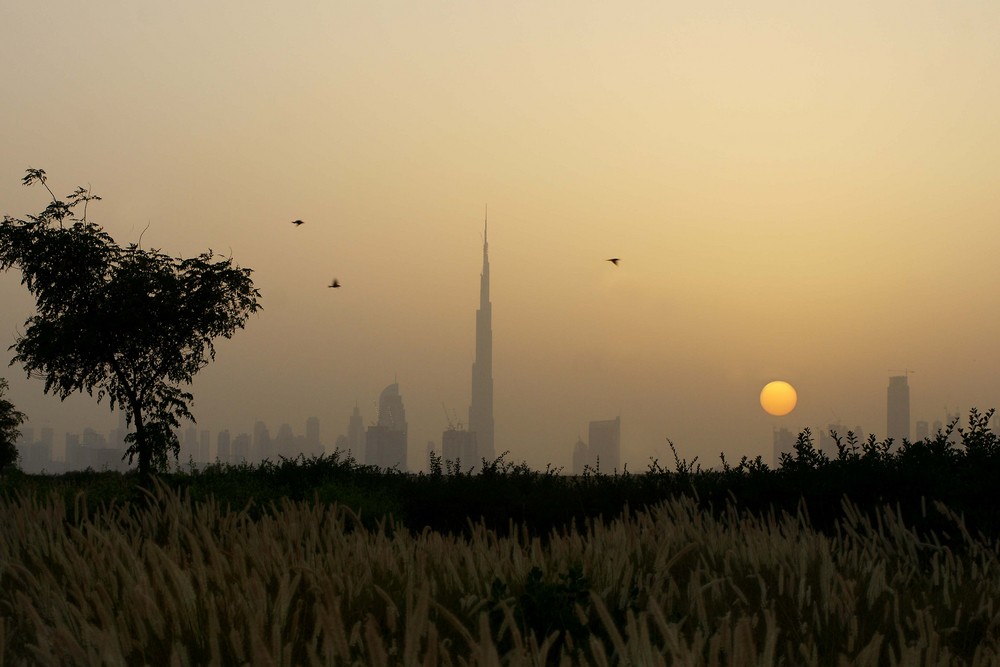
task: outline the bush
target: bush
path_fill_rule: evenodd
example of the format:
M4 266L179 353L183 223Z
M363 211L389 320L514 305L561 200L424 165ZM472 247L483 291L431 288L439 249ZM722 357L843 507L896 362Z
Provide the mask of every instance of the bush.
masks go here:
M24 414L15 409L14 405L4 397L9 386L5 378L0 378L0 475L8 468L16 467L19 457L19 453L16 446L16 442L20 436L20 427L24 422L26 418Z

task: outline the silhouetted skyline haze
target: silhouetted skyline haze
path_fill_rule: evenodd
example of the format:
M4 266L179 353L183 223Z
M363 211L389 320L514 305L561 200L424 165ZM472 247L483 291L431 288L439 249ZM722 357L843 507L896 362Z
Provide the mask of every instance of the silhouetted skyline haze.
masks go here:
M709 464L772 452L772 431L846 423L885 437L887 384L895 369L917 369L908 379L911 424L1000 405L1000 298L998 294L1000 118L1000 4L983 0L957 2L729 3L637 2L627 9L596 3L411 4L101 3L86 8L60 0L43 6L9 2L1 8L0 79L0 213L22 218L47 206L47 192L20 185L26 167L44 168L57 196L83 185L102 197L87 213L117 240L188 257L212 248L253 271L263 307L194 380L192 409L199 429L251 432L258 420L273 430L317 416L328 442L346 430L356 404L367 428L381 389L397 381L406 404L410 467L422 468L427 440L439 444L447 423L440 404L462 413L471 404L470 369L477 355L475 312L480 306L483 202L488 202L495 450L536 467L571 464L573 447L592 421L620 417L621 462L643 470L651 456L670 464L669 437L683 457ZM60 403L15 365L0 372L11 383L8 397L36 429L111 431L118 417L86 394ZM0 346L10 345L35 305L14 271L0 276ZM791 414L772 418L758 404L759 391L770 380L788 380L799 393Z

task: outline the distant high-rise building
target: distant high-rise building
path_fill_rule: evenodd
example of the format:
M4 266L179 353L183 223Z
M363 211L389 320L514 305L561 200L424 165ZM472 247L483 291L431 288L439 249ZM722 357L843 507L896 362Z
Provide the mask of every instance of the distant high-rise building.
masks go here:
M442 432L442 457L444 461L459 462L462 470L475 469L480 463L475 432L454 428L449 428Z
M915 441L922 441L930 437L930 431L929 422L922 420L918 420L915 424Z
M255 460L259 462L265 459L270 459L272 455L272 446L269 432L265 424L261 421L256 421L254 427L252 446L253 450L252 455Z
M839 450L833 435L835 434L840 441L842 446L847 447L849 438L853 434L859 441L864 439L864 434L860 425L856 425L853 430L840 423L828 425L825 431L821 430L819 436L819 450L831 459L837 459L839 456Z
M282 456L289 458L295 458L298 453L295 449L295 437L290 425L284 422L279 428L273 441L273 449L275 457Z
M54 429L51 427L42 427L40 431L40 437L39 442L51 449L54 444Z
M476 355L472 370L472 398L469 410L469 431L475 433L479 456L491 461L495 458L493 399L492 353L492 311L489 288L489 268L487 234L487 227L484 222L483 268L481 274L480 297L480 306L476 314Z
M787 454L794 455L795 437L789 429L782 427L773 430L773 464L776 469L780 464L781 454Z
M232 461L231 454L231 438L229 430L223 430L217 433L216 459L223 464L230 464Z
M590 464L589 451L587 444L579 437L577 443L574 445L572 457L573 465L572 467L574 475L583 475L586 467Z
M179 454L179 464L186 465L190 462L198 459L198 445L197 428L193 424L184 429L179 439L179 445L180 449Z
M908 380L907 375L890 377L887 392L887 437L892 438L895 444L900 445L904 439L910 440L910 409Z
M364 452L365 440L365 434L363 420L359 409L356 404L349 421L346 438L343 444L343 448L349 451L357 458L361 458Z
M320 433L319 418L312 416L306 420L306 433L305 437L306 449L306 453L311 454L319 454L323 453L323 448L320 442Z
M952 425L955 425L948 439L948 441L955 445L959 444L961 440L961 435L959 434L958 429L963 427L961 410L957 407L954 412L946 409L946 422L944 428L947 428Z
M407 468L407 437L408 427L398 383L393 383L385 388L380 394L377 424L367 430L365 441L365 463L383 468L397 467L404 472Z
M589 440L588 445L589 457L603 473L608 474L620 471L620 433L621 421L619 416L611 420L593 421L589 422Z
M251 447L252 443L251 436L245 433L241 433L232 440L232 455L231 459L233 463L238 465L251 462Z
M366 433L365 454L365 463L384 469L389 469L395 467L402 471L406 471L406 432L393 430L385 426L373 425L368 428Z
M129 432L128 424L126 422L126 415L124 410L118 410L118 426L110 432L108 440L109 446L119 448L124 452L128 446L125 439Z
M433 466L432 456L437 454L437 449L436 445L434 441L428 440L426 446L425 454L425 458L426 466L425 471L431 471Z
M65 461L67 470L78 470L86 468L81 450L80 435L75 433L65 433Z
M96 470L127 470L127 463L121 460L122 453L121 449L108 447L106 437L93 429L88 427L80 434L67 433L65 437L66 445L66 470L83 470L89 468Z
M204 429L199 432L199 437L196 461L203 463L207 463L211 461L210 454L210 430Z
M846 437L847 429L838 423L830 423L825 430L820 430L819 435L818 450L832 459L836 459L838 455L838 451L834 434L843 443Z
M107 445L106 437L89 427L85 427L83 433L81 443L82 446L95 449L100 448L105 448Z
M33 427L23 427L16 445L20 455L20 467L24 472L35 473L43 471L53 472L51 449L51 443L47 446L40 441L35 439L35 433Z
M397 382L389 385L381 392L379 400L378 425L386 427L390 430L403 432L405 436L408 429L406 420L405 411Z
M54 429L47 426L40 429L40 436L38 442L48 453L48 457L51 461L55 461L54 442L55 444ZM65 464L65 454L64 452L63 464Z

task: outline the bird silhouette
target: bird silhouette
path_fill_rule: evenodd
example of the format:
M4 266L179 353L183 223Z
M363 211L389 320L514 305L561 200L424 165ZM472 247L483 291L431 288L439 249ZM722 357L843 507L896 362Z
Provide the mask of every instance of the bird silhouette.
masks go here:
M331 288L338 288L341 286L338 280L335 278L328 287Z
M305 223L304 222L304 221L300 219L295 219L297 220L293 220L291 224L295 225L296 226L300 226Z
M616 257L614 258L610 258L606 260L606 261L610 262L616 266L618 266L620 259Z

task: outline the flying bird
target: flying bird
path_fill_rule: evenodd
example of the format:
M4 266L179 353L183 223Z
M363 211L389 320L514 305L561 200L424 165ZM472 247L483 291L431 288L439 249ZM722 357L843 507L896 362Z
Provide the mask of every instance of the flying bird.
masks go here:
M300 226L305 223L304 222L304 221L300 219L295 219L297 220L293 220L291 224L295 225L296 226Z
M610 262L616 266L618 266L618 264L620 260L621 259L616 257L614 258L610 258L606 260L606 261Z
M341 286L338 280L335 278L328 287L331 288L338 288Z

